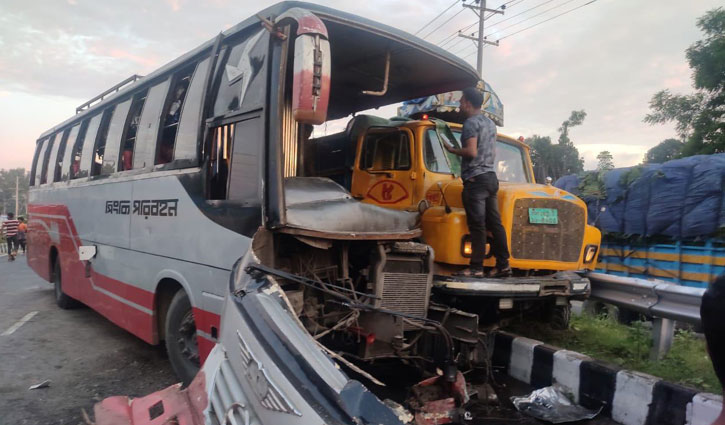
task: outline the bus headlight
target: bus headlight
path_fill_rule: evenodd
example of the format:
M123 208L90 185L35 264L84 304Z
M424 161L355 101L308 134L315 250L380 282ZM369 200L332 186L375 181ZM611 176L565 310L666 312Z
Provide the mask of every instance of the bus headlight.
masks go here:
M584 263L589 263L593 261L596 255L598 250L598 246L596 245L588 245L585 247L584 256Z

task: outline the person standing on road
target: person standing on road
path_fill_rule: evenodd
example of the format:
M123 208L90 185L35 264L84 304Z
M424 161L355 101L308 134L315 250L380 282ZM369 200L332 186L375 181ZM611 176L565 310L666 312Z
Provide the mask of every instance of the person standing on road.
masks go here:
M17 241L18 245L22 248L23 254L26 254L26 241L27 225L23 217L18 217L19 225L18 224ZM17 251L17 246L16 249Z
M463 90L460 102L460 109L466 117L463 127L461 140L463 148L458 149L444 143L445 148L450 152L461 157L461 176L464 185L462 199L467 218L472 248L470 268L461 273L467 276L484 277L483 262L485 256L487 229L491 231L493 238L491 249L496 259L496 267L489 272L489 277L506 277L512 274L509 264L509 254L505 230L502 225L497 201L498 181L494 168L495 158L496 126L490 119L482 114L483 95L478 89L471 87Z
M3 231L7 241L8 251L8 261L14 261L17 250L17 236L19 221L14 219L14 213L11 212L7 214L8 220L4 221L0 229Z
M725 274L721 274L716 280L712 282L702 298L700 311L703 331L707 345L707 349L711 359L715 373L725 393L725 309L722 308L725 303ZM718 417L711 425L725 425L725 407L724 405Z

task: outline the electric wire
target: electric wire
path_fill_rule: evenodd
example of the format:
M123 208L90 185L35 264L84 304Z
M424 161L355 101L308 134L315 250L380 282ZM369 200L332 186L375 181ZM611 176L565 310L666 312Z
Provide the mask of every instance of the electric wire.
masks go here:
M590 0L588 2L567 10L544 20L536 23L517 31L513 32L502 37L496 41L500 41L528 30L542 24L572 12L597 1L598 0ZM467 59L477 52L475 52L470 54L462 59ZM570 0L569 2L574 1Z
M545 14L553 10L561 7L578 0L568 0L556 5L527 18L520 21L506 26L502 28L498 28L496 32L501 32L507 29L521 24L525 22ZM493 33L485 34L483 36L489 36Z
M434 33L444 25L449 22L454 18L465 10L465 8L461 8L461 9L446 20L439 25L433 30L426 35L421 38L425 39Z
M413 34L416 35L422 31L429 25L433 23L433 22L444 14L454 6L458 3L458 0L454 0L453 3L424 25L418 30Z
M491 24L493 26L497 25L501 23L509 20L526 13L530 11L538 8L544 5L552 2L556 0L547 0L542 3L520 12L514 15L512 15L502 20Z

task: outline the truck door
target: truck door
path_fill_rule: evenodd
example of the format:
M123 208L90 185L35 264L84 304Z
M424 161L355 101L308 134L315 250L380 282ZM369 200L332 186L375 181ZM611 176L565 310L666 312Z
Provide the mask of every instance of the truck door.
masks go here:
M413 136L409 129L372 128L367 131L358 147L358 153L355 163L351 193L355 197L367 202L389 207L403 209L416 208L414 179L416 179L415 167L413 163Z

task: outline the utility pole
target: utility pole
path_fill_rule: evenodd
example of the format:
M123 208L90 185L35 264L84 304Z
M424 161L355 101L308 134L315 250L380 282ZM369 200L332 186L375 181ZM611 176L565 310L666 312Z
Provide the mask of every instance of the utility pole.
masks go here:
M500 9L490 9L486 8L486 0L476 0L477 5L469 4L463 4L463 6L472 10L476 13L479 18L479 27L477 36L463 34L459 32L458 36L474 41L477 45L477 70L482 80L483 78L482 72L483 68L483 48L485 44L497 46L499 45L499 41L493 42L489 41L484 38L484 30L485 12L491 12L495 14L504 14L505 5L502 5Z
M15 201L15 211L16 217L19 213L19 187L19 176L16 175L16 182Z

